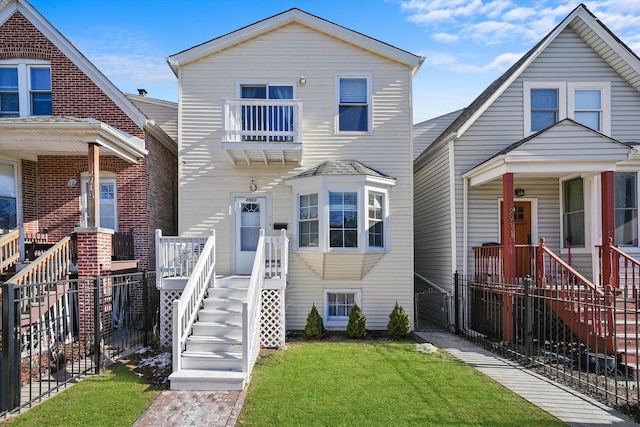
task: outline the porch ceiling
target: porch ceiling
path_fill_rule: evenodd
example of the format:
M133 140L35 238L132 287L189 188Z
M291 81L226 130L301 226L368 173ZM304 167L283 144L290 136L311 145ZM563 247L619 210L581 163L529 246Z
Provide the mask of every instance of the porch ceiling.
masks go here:
M97 120L89 118L84 119L71 117L40 116L38 117L12 118L0 119L0 152L14 153L20 157L37 160L37 156L48 155L75 155L86 156L88 152L88 143L96 143L99 147L100 155L116 156L130 163L136 163L138 158L144 157L148 153L144 146L144 141L138 138Z
M477 186L501 177L504 173L512 173L520 175L540 177L560 177L575 173L586 174L595 174L605 171L616 170L618 163L628 160L633 149L628 145L615 140L598 132L592 130L569 119L565 119L549 128L533 135L507 147L497 154L463 174L463 178L468 178L471 186Z

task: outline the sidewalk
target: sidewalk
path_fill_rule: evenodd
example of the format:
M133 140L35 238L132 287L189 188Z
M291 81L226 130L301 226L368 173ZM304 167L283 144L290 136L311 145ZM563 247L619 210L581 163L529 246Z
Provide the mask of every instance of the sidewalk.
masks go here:
M621 426L638 426L630 418L589 397L526 369L518 364L499 357L494 354L450 333L444 332L415 332L419 337L475 368L542 409L572 426L602 426L606 425Z

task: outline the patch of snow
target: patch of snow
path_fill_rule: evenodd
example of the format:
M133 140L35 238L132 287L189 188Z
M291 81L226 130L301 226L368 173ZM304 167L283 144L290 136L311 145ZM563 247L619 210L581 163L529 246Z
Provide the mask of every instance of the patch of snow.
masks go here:
M156 367L160 369L164 369L170 366L172 362L171 361L171 353L165 352L149 358L144 358L140 360L139 367L145 367L149 366L152 367Z
M418 352L425 353L429 354L434 353L438 350L433 344L429 343L419 343L421 344L416 344L416 351Z

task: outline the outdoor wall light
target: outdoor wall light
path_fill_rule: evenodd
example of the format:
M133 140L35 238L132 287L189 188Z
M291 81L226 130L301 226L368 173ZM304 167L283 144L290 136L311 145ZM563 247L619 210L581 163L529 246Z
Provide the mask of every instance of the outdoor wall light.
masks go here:
M515 196L518 197L524 197L525 195L525 190L521 188L516 188L515 191Z
M249 187L252 192L255 192L257 189L256 181L257 180L253 179L251 181L250 187Z
M306 83L306 78L303 76L299 78L299 84L301 85L305 85Z
M71 188L75 186L77 182L76 179L72 178L68 180L67 184L69 188Z

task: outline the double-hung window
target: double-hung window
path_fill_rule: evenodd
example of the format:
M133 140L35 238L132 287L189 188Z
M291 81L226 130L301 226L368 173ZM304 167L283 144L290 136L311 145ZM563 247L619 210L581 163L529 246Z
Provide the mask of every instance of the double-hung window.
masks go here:
M50 65L46 61L38 60L1 60L0 65L0 117L20 117L36 115L52 115L51 76Z
M617 245L638 247L638 201L637 178L637 173L633 172L617 172L615 176L615 239Z
M531 131L536 132L546 128L558 122L559 112L559 93L558 89L540 89L531 89Z
M312 194L304 194L299 196L299 247L317 247L319 243L319 230L318 207L318 196L317 192Z
M590 128L608 135L610 134L610 82L568 82L568 117Z
M358 196L357 192L329 192L329 239L330 247L335 248L358 248Z
M585 211L584 188L584 183L582 178L578 177L573 179L563 181L562 186L563 243L563 248L576 247L585 247Z
M370 132L371 128L371 100L370 77L366 76L339 76L337 78L337 96L338 100L337 127L338 132Z
M369 192L368 201L368 232L369 246L373 247L384 248L384 211L383 207L384 195L377 193Z

